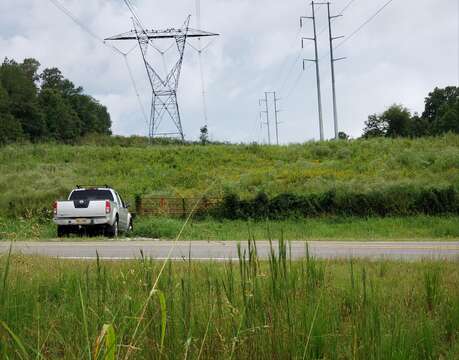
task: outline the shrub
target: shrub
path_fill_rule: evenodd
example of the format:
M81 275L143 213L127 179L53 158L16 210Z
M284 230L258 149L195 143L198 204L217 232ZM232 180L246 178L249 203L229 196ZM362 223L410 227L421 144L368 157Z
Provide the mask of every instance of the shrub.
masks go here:
M235 219L239 218L240 205L240 201L239 196L233 193L225 194L225 195L221 204L217 209L216 213L219 217L227 219Z
M259 193L255 198L242 200L235 194L228 194L212 213L216 217L227 219L261 219L265 218L280 219L330 215L366 217L377 216L406 216L418 214L434 215L459 214L459 199L457 191L453 187L417 189L411 186L395 186L389 188L364 192L340 191L332 190L317 194L301 195L289 193L284 193L269 199L265 193Z

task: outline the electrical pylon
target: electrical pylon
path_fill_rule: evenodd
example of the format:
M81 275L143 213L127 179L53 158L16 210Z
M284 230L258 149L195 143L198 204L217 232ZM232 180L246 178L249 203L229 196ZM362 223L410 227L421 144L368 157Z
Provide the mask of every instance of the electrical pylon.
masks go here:
M152 97L149 126L149 135L150 139L163 136L178 136L183 140L185 139L181 119L177 97L177 93L187 40L189 38L200 38L205 37L218 36L218 34L212 33L190 28L189 25L191 16L188 16L182 27L177 29L173 28L162 30L148 30L144 29L137 17L133 17L133 25L134 29L128 32L105 39L106 41L133 40L137 41L139 45L152 91ZM154 68L147 58L149 48L152 47L163 55L165 54L157 48L152 42L153 39L157 40L174 39L178 52L178 58L176 62L163 78ZM160 126L165 118L171 121L176 129L166 132L160 132Z

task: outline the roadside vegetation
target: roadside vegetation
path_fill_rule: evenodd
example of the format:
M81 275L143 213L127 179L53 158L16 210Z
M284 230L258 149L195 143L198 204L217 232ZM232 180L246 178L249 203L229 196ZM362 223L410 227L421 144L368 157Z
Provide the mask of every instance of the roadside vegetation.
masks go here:
M204 195L221 197L231 192L243 199L252 198L262 191L271 197L285 193L304 195L311 194L323 194L333 189L340 193L378 191L384 196L384 190L396 187L414 189L459 187L459 135L450 135L433 138L407 139L392 139L380 138L368 140L338 141L274 147L255 145L219 145L197 146L161 145L153 146L104 146L90 145L74 146L51 144L10 145L0 148L0 216L26 216L31 213L40 215L44 210L49 210L53 201L67 196L69 191L77 184L108 184L118 190L133 206L136 195L145 196L156 194L189 197Z
M458 216L429 216L422 215L402 217L372 217L368 218L352 217L328 217L300 219L253 221L239 220L217 220L210 218L190 221L183 231L181 240L238 240L243 241L251 237L257 240L265 240L270 238L283 236L287 240L347 240L366 241L389 240L396 241L400 240L457 241L459 237ZM13 240L47 240L56 238L56 226L48 220L42 221L32 218L30 219L0 219L0 241ZM133 233L127 234L127 238L147 238L168 240L174 239L183 226L183 220L160 217L140 217L135 220ZM84 237L74 236L60 240L69 241L89 240ZM124 239L126 235L120 235Z
M0 148L0 239L37 239L55 237L55 229L50 223L52 202L57 199L64 199L76 184L107 184L117 189L135 210L136 199L157 195L185 197L220 197L225 199L224 207L210 215L198 217L184 234L187 239L200 239L207 236L211 239L247 239L247 221L251 221L255 233L266 239L266 218L270 217L274 231L284 230L286 238L310 239L345 238L353 239L458 238L457 228L459 205L459 135L449 134L434 138L404 139L379 138L366 140L338 141L274 147L255 145L179 145L168 142L151 146L137 138L100 138L102 146L95 144L97 138L86 138L87 144L75 146L56 144L36 144L10 145ZM134 236L172 238L179 227L180 219L153 218L140 216L136 222Z
M64 77L56 67L39 72L40 65L36 59L25 59L21 64L6 58L0 68L0 129L4 130L0 136L0 238L43 238L55 234L50 224L52 201L65 198L74 185L109 185L117 189L130 204L133 211L146 198L157 195L185 198L213 197L224 200L204 214L197 210L195 226L188 229L187 238L203 238L195 229L199 229L212 238L226 238L226 233L232 233L234 238L246 239L246 221L252 221L259 234L265 234L265 220L269 219L274 228L281 229L298 238L335 238L339 232L349 238L433 238L455 237L458 233L447 224L459 218L459 104L457 87L436 88L425 98L425 109L421 115L412 114L401 105L394 105L381 114L370 115L362 139L351 140L343 133L340 141L315 142L285 146L271 146L216 143L209 140L206 126L202 128L199 142L183 142L172 139L157 139L151 144L147 138L110 136L110 120L105 108ZM178 227L178 220L139 217L135 235L164 238L171 237ZM428 219L440 219L427 230ZM239 231L226 230L238 225ZM339 227L346 223L347 231Z
M159 359L244 359L248 358L269 359L293 358L306 359L328 358L379 359L458 359L459 353L459 270L457 263L417 262L318 261L310 257L298 262L288 259L288 243L282 242L267 262L258 261L255 243L251 242L247 252L240 251L239 261L226 263L198 263L186 261L170 263L160 272L162 264L145 259L121 263L64 261L20 256L4 257L0 260L2 274L0 318L1 353L4 358L17 359Z

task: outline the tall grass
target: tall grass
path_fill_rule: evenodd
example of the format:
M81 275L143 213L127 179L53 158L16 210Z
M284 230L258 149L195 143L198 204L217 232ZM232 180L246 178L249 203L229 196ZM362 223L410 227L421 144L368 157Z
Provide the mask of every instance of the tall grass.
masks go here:
M340 217L327 217L307 219L302 219L259 221L225 220L204 219L191 221L182 234L182 240L244 240L248 238L253 238L257 240L265 240L272 236L278 237L282 236L287 240L364 240L368 241L377 240L455 240L459 239L459 228L457 224L459 220L458 216L426 216L372 218ZM56 228L49 220L45 221L36 218L24 219L0 218L0 240L48 240L56 237ZM134 231L128 236L136 238L173 239L180 230L183 224L182 220L159 217L137 217L134 223ZM78 236L68 239L79 241ZM86 237L80 240L91 240Z
M64 197L78 183L108 184L116 188L133 205L137 194L166 194L184 196L199 196L208 186L210 178L216 178L216 185L210 195L221 196L227 193L234 193L244 198L250 198L263 191L271 198L282 193L305 194L323 194L333 189L340 193L357 189L363 193L389 187L442 188L459 184L459 135L446 135L438 138L408 139L382 139L313 143L276 147L253 145L222 145L200 146L158 145L149 148L141 144L124 144L115 140L103 147L92 144L76 146L49 144L25 145L12 145L0 148L0 215L24 216L28 210L38 214L44 208L49 209L53 200Z
M99 261L83 263L17 256L1 258L5 285L1 295L0 320L0 342L4 358L75 359L220 359L348 358L363 359L458 358L459 354L459 268L456 263L418 263L343 261L318 261L306 253L303 261L290 261L288 242L281 240L278 247L273 246L268 262L258 260L256 243L251 241L239 248L238 262L197 264L187 260L168 264L158 281L157 290L160 295L144 305L163 265L142 257L137 261L114 263ZM138 325L139 329L135 337L134 332Z

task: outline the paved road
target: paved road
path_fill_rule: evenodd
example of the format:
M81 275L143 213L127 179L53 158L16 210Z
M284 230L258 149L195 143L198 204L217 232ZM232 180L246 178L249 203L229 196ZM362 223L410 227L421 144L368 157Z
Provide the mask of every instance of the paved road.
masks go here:
M17 242L13 243L13 252L29 255L39 255L69 259L95 259L98 253L100 258L110 260L121 260L139 258L142 251L145 257L157 259L165 259L170 255L171 259L176 260L187 259L190 255L193 260L220 260L237 259L237 242L233 241L218 242L209 241L178 242L174 245L171 241L134 240L136 241L88 242ZM337 258L354 258L407 260L432 259L443 259L459 261L459 242L323 242L310 241L308 245L310 254L318 258L332 259ZM293 259L298 259L304 257L306 253L306 241L292 241L291 246L291 254ZM269 241L257 241L257 248L260 258L266 259L270 252ZM0 253L8 252L10 244L3 241L0 245ZM247 249L247 242L241 242L242 249ZM273 242L275 250L278 243Z

